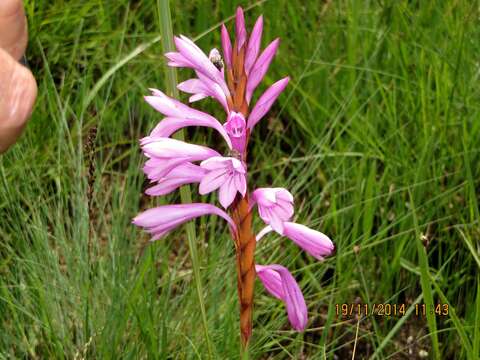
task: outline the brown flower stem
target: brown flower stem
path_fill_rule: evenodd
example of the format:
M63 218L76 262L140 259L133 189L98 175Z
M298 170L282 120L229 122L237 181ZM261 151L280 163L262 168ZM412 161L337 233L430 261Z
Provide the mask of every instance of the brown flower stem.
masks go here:
M252 232L252 215L249 209L248 193L244 198L239 199L236 203L232 211L232 217L237 226L237 237L235 242L236 246L237 276L237 280L240 311L240 327L242 346L243 350L247 348L252 332L252 321L254 288L254 283L256 275L255 270L254 255L256 243L255 235Z
M254 257L256 242L255 236L252 231L252 215L250 211L248 191L244 198L238 196L231 209L232 217L237 227L237 232L235 237L237 276L237 282L240 310L240 330L242 349L242 358L248 358L248 346L252 331L253 297L254 299L254 284L256 275ZM241 112L246 119L249 111L245 95L247 79L244 69L245 49L245 45L238 49L236 41L233 48L232 65L232 69L227 69L227 78L233 101L233 109L238 112ZM242 160L246 162L246 150L242 156Z

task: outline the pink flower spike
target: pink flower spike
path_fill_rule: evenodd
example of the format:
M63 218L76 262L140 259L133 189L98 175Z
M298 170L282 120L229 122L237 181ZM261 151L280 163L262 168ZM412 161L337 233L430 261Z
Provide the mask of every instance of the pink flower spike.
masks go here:
M157 178L154 172L149 173L147 167L146 170L147 176L153 181L158 181L157 184L147 189L145 193L151 196L156 196L165 195L175 190L181 186L186 184L199 183L207 172L199 166L188 162L175 166L165 177Z
M275 297L281 300L285 303L289 320L293 328L298 331L303 331L306 327L308 320L308 314L306 304L302 293L296 281L287 269L281 265L273 264L271 265L255 265L256 273L268 292Z
M244 16L243 9L239 6L236 11L236 26L235 28L236 32L237 50L238 52L247 40L247 32L246 32Z
M232 47L228 31L224 24L222 24L221 27L221 38L223 53L225 63L228 69L232 69Z
M334 249L334 244L327 235L309 228L303 225L291 222L285 222L283 235L289 238L293 241L300 247L308 253L319 260L323 260L324 256L330 255Z
M244 67L246 75L249 75L251 69L256 60L259 53L261 42L263 27L263 16L260 16L257 20L255 24L251 34L249 38L248 45L246 50Z
M282 234L284 230L283 222L290 220L294 213L293 202L293 196L289 191L283 188L257 188L252 194L252 200L256 202L257 204L260 216L265 223L270 225L275 231Z
M265 75L271 62L277 51L279 44L279 40L278 38L271 42L258 58L252 68L250 72L249 77L247 82L246 95L247 102L250 102L252 96L254 91Z
M230 206L238 192L243 196L245 196L246 190L246 170L241 161L235 158L216 156L201 162L200 166L208 172L201 180L199 188L199 193L204 195L213 191L219 188L219 200L222 206L226 209Z
M248 118L248 127L251 131L258 121L268 112L275 101L278 97L284 90L290 80L289 76L278 81L268 88L262 96L258 99Z
M190 204L185 204L165 205L150 209L143 212L133 219L133 224L143 228L148 232L153 235L152 241L160 238L176 227L194 218L205 215L216 215L221 217L227 221L234 232L236 227L229 215L222 210L210 204L194 203Z
M232 143L233 149L237 150L241 154L243 154L245 150L246 140L246 124L244 116L240 113L235 112L231 111L228 117L227 121L223 126L230 138Z

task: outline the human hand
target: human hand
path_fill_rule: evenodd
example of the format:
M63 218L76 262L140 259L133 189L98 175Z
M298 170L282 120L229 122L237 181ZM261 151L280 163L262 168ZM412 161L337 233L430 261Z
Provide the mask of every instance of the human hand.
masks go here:
M27 26L23 6L22 0L0 0L0 153L8 149L16 140L21 133L31 113L37 94L37 87L36 82L31 72L25 67L18 62L25 52L28 38Z

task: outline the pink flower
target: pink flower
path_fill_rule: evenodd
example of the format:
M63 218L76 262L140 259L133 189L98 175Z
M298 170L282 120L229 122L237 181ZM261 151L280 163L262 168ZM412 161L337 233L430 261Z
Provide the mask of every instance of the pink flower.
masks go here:
M220 154L214 150L203 146L191 144L176 139L157 137L154 136L150 137L146 137L141 140L141 147L145 154L149 159L146 163L144 169L145 173L151 178L160 179L164 177L177 166L183 163L188 162L202 161L211 157L220 156Z
M303 331L307 325L308 317L307 309L303 295L296 281L287 269L280 265L273 264L271 265L256 265L255 267L257 275L269 293L275 297L281 300L285 303L289 320L293 328L299 331Z
M190 204L185 204L165 205L146 210L133 219L133 224L142 227L153 236L152 241L160 238L178 226L194 218L205 215L217 215L225 219L229 224L234 233L236 226L230 216L220 209L210 204L194 203Z
M284 228L283 223L290 220L294 213L293 202L293 196L289 191L283 188L257 188L252 194L252 200L257 203L259 214L263 221L271 226L276 232L283 233Z
M334 249L334 245L328 236L318 231L309 228L303 225L291 222L283 222L283 232L276 231L281 235L285 236L289 238L305 251L319 260L323 260L325 256L330 255ZM271 226L267 226L258 233L257 240L258 241L266 234L274 230Z
M216 67L209 57L191 40L183 35L174 39L178 52L170 52L164 55L169 59L168 65L176 67L186 67L191 68L195 71L197 76L201 83L197 82L191 82L183 83L179 85L180 90L193 94L190 98L191 102L196 101L208 96L212 96L220 102L228 113L228 103L227 99L230 99L230 92L224 78L224 72Z
M151 89L153 95L149 96L145 96L145 100L155 109L167 117L156 126L152 131L151 136L162 137L168 137L180 129L189 126L194 126L211 127L218 131L225 140L230 149L232 145L228 135L219 121L212 116L208 114L190 107L176 100L169 97L159 90L155 89Z
M157 182L157 184L147 189L145 193L151 196L156 196L165 195L175 190L181 186L186 184L199 183L206 174L205 170L199 166L189 162L185 162L175 167L164 177L158 177L155 173L154 169L152 171L146 167L144 169L148 178L153 182Z
M243 154L245 150L246 140L246 122L244 117L241 113L237 112L231 111L228 116L228 120L223 126L231 140L233 149L237 150L239 153Z
M225 209L229 207L235 198L237 192L244 196L246 192L246 169L240 160L230 157L213 157L201 162L200 166L207 171L206 175L201 180L199 188L199 193L203 195L211 192L219 188L219 200L221 204Z

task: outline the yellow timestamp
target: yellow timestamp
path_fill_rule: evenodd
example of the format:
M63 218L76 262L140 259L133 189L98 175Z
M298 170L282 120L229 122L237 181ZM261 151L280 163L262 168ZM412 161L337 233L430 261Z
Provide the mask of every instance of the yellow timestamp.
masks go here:
M420 316L426 316L429 314L439 316L448 316L449 314L449 304L443 304L441 303L429 305L422 303L424 304L415 304L415 315Z
M345 318L357 316L387 316L385 317L395 316L400 317L406 315L410 308L413 307L410 311L419 317L427 316L429 314L440 316L447 316L449 313L449 305L440 303L431 305L424 304L420 304L390 303L375 303L371 304L363 303L344 303L342 304L335 304L335 309L336 315Z

